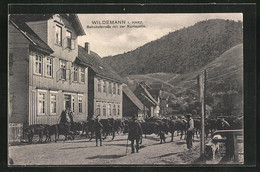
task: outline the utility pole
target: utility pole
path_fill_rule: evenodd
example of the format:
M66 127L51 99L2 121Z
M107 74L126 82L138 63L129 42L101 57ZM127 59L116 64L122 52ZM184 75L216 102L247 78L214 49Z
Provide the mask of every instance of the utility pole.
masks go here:
M206 97L206 69L205 71L204 69L203 74L202 74L198 76L199 95L201 104L201 135L200 139L201 137L201 142L200 147L201 147L200 151L201 155L204 155L205 153L205 123L206 107L205 99Z

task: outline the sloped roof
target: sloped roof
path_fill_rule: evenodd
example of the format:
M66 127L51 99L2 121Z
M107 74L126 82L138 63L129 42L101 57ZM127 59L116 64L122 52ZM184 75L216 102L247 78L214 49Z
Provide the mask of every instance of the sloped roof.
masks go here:
M148 90L150 94L156 96L156 97L160 97L161 98L162 97L162 93L161 90L155 89L151 89L149 90Z
M14 19L20 21L20 22L24 22L39 21L46 20L50 19L53 15L54 14L12 14L8 17L12 20Z
M136 96L127 85L124 85L123 88L123 94L124 92L126 96L137 106L139 110L143 110L143 106L144 106L143 104ZM145 106L145 110L149 110L146 108Z
M138 84L141 84L144 88L149 89L153 89L144 81L143 81Z
M14 25L14 27L15 27L28 39L32 46L45 53L50 54L54 52L37 34L24 22L14 18L12 19L10 19L10 23Z
M163 84L159 83L151 83L153 84L149 84L149 87L152 89L163 89Z
M147 102L150 104L154 105L152 106L158 105L158 102L155 100L154 99L151 95L147 90L148 89L144 88L141 84L139 84L134 92L134 93L139 99L140 100L144 103Z
M78 34L79 36L86 35L84 30L78 17L76 14L59 14L62 16L66 18L72 22L72 25Z
M54 14L12 14L11 16L10 14L10 19L17 19L18 21L27 22L38 21L47 20L53 17ZM78 14L58 14L61 16L67 19L71 22L74 29L75 29L79 36L85 35L85 32L77 15Z
M89 67L96 73L96 75L114 80L118 82L123 83L123 79L109 66L104 62L102 60L100 56L94 52L92 51L91 50L89 55L87 51L86 51L84 47L80 46L78 46L78 56L75 61L77 63L88 66Z

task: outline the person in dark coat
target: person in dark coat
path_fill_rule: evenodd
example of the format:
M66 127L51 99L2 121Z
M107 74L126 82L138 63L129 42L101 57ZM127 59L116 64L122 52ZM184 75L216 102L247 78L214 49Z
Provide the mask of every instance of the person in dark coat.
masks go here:
M128 123L129 128L128 135L128 140L132 141L131 142L131 147L132 153L135 153L134 145L134 141L136 141L136 151L138 154L139 150L139 142L141 138L143 133L142 130L140 123L138 122L136 116L133 116L132 121Z
M185 115L187 116L187 136L186 140L187 148L190 149L191 149L193 145L192 140L193 133L194 129L194 122L191 116L193 115L190 114Z
M60 124L65 124L68 128L68 129L70 132L72 127L73 129L74 123L72 113L73 112L71 112L69 107L67 107L65 111L62 111L60 118Z
M100 122L98 118L96 118L94 123L93 126L94 131L96 140L96 146L98 146L98 138L100 141L100 146L102 146L102 136L101 138L102 134L103 126Z

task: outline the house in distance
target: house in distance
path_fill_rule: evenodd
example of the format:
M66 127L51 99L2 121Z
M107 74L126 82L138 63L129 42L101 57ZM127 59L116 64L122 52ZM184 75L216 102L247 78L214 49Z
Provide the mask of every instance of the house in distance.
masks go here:
M123 87L123 113L124 117L130 117L134 115L137 115L139 119L142 119L146 117L147 115L148 110L145 106L135 95L128 86L124 84Z
M146 84L145 82L140 82L134 91L134 93L141 102L148 108L147 114L148 115L144 117L158 117L159 115L160 109L158 100L155 100L154 98L148 90L151 90L151 87ZM159 97L158 98L159 100Z

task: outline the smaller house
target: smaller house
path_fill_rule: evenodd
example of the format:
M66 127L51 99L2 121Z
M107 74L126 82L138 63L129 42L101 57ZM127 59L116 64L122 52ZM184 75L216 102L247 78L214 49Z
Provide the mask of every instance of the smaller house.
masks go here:
M147 114L148 109L145 106L136 96L127 85L124 84L123 87L123 117L129 117L133 115L138 115L138 118L144 118Z
M159 104L153 97L147 89L152 89L149 86L144 83L139 83L134 92L134 93L137 97L148 109L148 111L147 116L150 117L159 116L159 113L160 109Z

